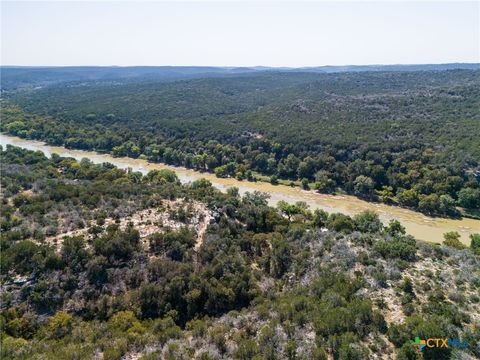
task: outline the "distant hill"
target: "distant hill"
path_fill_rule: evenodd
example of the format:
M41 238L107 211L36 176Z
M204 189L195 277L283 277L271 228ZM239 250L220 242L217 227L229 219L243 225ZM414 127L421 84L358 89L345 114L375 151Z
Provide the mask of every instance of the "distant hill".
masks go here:
M203 67L193 66L189 67L169 66L152 67L148 66L124 67L87 67L83 66L77 67L25 67L5 66L1 68L1 81L3 90L11 90L19 87L32 86L41 86L51 84L74 81L94 81L99 80L103 81L114 80L148 79L163 80L203 77L253 72L258 70L251 68L237 68Z
M377 71L435 71L448 70L463 69L476 70L480 69L480 64L476 63L448 63L446 64L420 64L404 65L400 64L386 65L357 65L335 66L325 66L309 68L303 68L303 70L318 72L336 73L341 72L354 72Z
M250 67L217 67L195 66L162 66L104 67L86 66L64 67L39 67L5 66L0 67L1 75L1 90L13 90L17 88L41 86L72 81L120 81L125 82L133 80L161 80L168 81L182 79L257 73L262 72L302 72L325 73L378 71L422 71L464 69L480 69L480 64L468 63L453 63L448 64L402 65L360 65L305 67L298 68L284 67L266 67L262 66Z

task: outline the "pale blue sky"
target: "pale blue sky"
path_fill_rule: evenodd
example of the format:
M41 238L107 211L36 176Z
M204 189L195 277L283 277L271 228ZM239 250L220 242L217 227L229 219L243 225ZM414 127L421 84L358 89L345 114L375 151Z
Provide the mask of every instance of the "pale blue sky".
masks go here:
M480 62L480 2L281 2L140 2L124 1L46 2L2 1L2 29L1 61L4 65L136 65L291 66L307 66L357 64Z

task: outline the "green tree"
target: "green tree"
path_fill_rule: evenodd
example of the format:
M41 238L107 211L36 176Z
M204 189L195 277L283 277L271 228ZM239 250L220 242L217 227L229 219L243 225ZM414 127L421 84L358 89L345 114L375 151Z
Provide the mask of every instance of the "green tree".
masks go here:
M443 243L444 245L458 249L464 249L465 245L461 243L460 239L460 235L457 231L454 231L450 232L444 233L444 239Z
M26 124L22 121L17 121L19 120L8 123L8 124L5 125L6 130L13 135L19 135L22 131L26 129Z
M74 237L65 237L62 245L61 256L63 262L71 268L77 271L82 270L89 259L90 255L85 246L85 242L82 236L76 236Z
M353 221L349 216L339 213L332 213L334 214L330 214L326 225L329 229L339 232L349 233L353 231L354 227L354 225Z
M382 231L383 225L380 220L376 212L368 210L366 210L354 216L353 221L357 230L361 232L376 233Z
M410 207L416 207L418 203L419 198L418 197L418 193L414 190L412 189L408 190L402 189L397 192L396 198L398 202L402 205Z
M287 216L290 221L292 217L292 216L299 215L308 216L309 213L308 209L308 205L304 202L298 202L294 204L290 204L282 200L278 202L277 207L283 214Z
M330 193L334 191L335 189L336 184L335 180L331 178L329 173L325 171L320 171L315 174L315 188L318 192L323 193Z
M279 278L287 271L290 265L291 261L291 254L290 249L286 240L282 237L278 237L272 241L272 248L271 263L270 267L272 275Z
M72 331L74 318L71 315L63 311L59 311L53 316L49 318L48 323L46 327L47 334L48 336L56 339L61 338L68 334Z
M480 207L480 189L468 188L462 188L458 193L458 201L459 205L465 208L472 208L472 209Z
M455 206L456 204L454 199L449 195L443 194L444 195L440 195L439 202L439 210L441 214L443 214L451 216L456 216L459 214Z
M227 166L225 165L221 165L223 166L216 167L214 170L215 175L220 178L224 178L228 177L229 173L228 175Z
M393 236L404 235L405 235L406 231L405 228L398 220L392 219L387 226L386 228L385 226L385 232Z
M313 221L314 226L318 227L322 227L326 226L328 218L328 216L329 216L327 212L321 209L316 209L314 212L313 217Z
M436 194L431 194L429 195L420 195L418 205L419 210L422 212L429 214L435 214L440 212L440 203L439 196Z
M409 344L404 344L401 348L397 350L397 360L421 360L422 356L420 352L413 346Z
M309 180L307 178L303 178L301 181L302 187L304 190L308 190L310 189L309 184Z
M110 318L108 322L109 327L114 331L121 333L131 332L143 333L145 330L143 326L138 319L137 319L132 311L119 311Z
M173 171L168 169L162 169L158 170L153 170L149 171L147 175L143 178L146 182L161 183L178 183L179 181L177 174Z
M356 195L369 197L373 194L374 186L375 185L373 179L367 176L363 175L360 175L354 179L354 191Z
M383 186L381 190L377 190L376 192L377 194L384 203L391 203L394 196L393 188L390 186L385 186L387 185Z
M480 234L471 234L470 236L471 242L470 247L473 252L478 255L480 255Z
M312 178L313 173L315 168L315 163L313 159L309 156L307 156L304 160L300 162L298 166L297 173L299 179L306 178L307 180Z

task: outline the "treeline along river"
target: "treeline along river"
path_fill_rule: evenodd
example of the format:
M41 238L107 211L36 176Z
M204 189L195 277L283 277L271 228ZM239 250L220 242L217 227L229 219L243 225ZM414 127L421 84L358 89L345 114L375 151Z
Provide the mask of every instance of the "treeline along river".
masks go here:
M396 219L404 225L408 233L418 239L431 242L442 242L444 232L455 231L460 232L462 242L469 244L469 235L473 233L480 233L480 220L465 218L459 219L433 218L411 210L379 203L367 202L352 196L344 195L334 195L320 194L316 192L303 190L297 187L291 187L283 185L274 185L264 182L252 182L242 181L232 178L218 178L214 175L184 168L155 163L150 163L146 160L112 156L108 154L101 154L91 151L73 150L62 147L50 146L38 141L28 140L3 134L0 134L0 143L4 148L8 144L35 151L41 151L48 156L55 153L61 156L74 158L78 160L86 157L95 163L109 162L120 168L127 169L127 168L144 173L154 169L170 169L175 171L182 182L186 183L202 178L209 180L215 187L223 191L230 187L237 187L241 193L257 191L265 192L270 195L270 204L274 205L281 200L291 202L304 201L313 209L319 208L331 212L338 212L350 215L354 215L364 210L372 210L378 213L381 219L385 223L392 219Z

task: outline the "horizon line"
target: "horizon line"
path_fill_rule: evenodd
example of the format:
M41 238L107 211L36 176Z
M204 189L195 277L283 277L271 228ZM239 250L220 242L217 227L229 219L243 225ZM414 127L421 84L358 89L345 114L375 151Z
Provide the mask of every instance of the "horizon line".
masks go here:
M286 69L304 69L324 67L328 67L375 66L407 66L430 65L480 65L480 61L476 62L464 62L456 61L458 62L418 63L381 63L359 64L331 64L321 65L299 66L285 66L255 65L113 65L79 65L81 64L73 65L30 65L0 64L0 67L33 68L38 68L59 67L63 68L74 67L115 67L119 68L134 67L189 67L212 68L257 68Z

